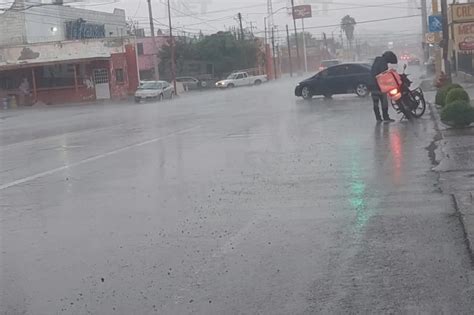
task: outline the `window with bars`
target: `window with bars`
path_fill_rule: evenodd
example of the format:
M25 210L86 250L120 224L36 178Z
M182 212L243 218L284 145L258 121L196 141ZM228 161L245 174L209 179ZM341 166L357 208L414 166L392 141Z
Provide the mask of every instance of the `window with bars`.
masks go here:
M125 81L124 70L122 69L117 69L115 70L116 82L119 83L124 83Z
M143 55L144 53L144 47L143 43L137 43L137 54L139 55Z
M109 69L95 69L94 72L94 83L97 84L102 84L109 83L108 70Z

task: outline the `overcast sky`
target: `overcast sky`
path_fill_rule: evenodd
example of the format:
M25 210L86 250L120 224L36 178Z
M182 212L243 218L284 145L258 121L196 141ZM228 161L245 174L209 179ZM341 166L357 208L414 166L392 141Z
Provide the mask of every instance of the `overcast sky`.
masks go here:
M225 26L238 26L237 13L242 12L244 28L254 26L254 31L263 33L263 21L267 13L267 0L171 0L172 13L173 19L179 30L198 33L200 29L205 33L211 33L221 29ZM416 15L420 15L419 0L330 0L295 0L295 4L312 4L313 17L305 20L306 30L319 37L324 32L337 36L340 31L338 25L344 15L349 14L360 22L379 19ZM356 28L356 32L362 35L372 35L377 36L399 34L421 34L420 28L421 22L420 16L383 22L361 23ZM120 0L113 4L93 7L102 10L110 10L114 7L119 7L126 10L128 16L133 17L140 22L143 27L147 28L147 0ZM291 0L273 0L274 22L282 32L286 24L293 24L288 14ZM165 25L156 25L167 30L167 8L163 0L152 0L154 14L158 21Z
M384 33L388 36L400 36L405 35L412 38L421 35L421 17L415 17L386 21L363 23L367 21L390 18L403 17L420 14L419 0L323 0L295 0L295 4L312 4L313 17L305 20L305 26L307 31L318 37L324 32L329 35L339 36L340 30L338 26L343 15L349 14L355 18L359 23L356 28L356 34L363 36L373 36L377 38L383 38ZM243 17L243 26L249 28L253 25L255 34L263 35L264 26L263 21L267 13L267 0L171 0L173 23L178 31L185 31L189 33L197 33L201 30L205 33L212 33L227 27L238 27L237 13L241 12ZM121 8L126 10L127 16L138 21L143 28L149 29L147 17L147 0L85 0L82 5L77 5L88 9L112 12L114 8ZM288 14L291 0L273 0L274 22L280 31L284 30L286 24L292 25L292 21ZM157 20L156 27L167 31L167 6L163 3L167 0L152 0L153 12ZM10 2L13 0L0 0L0 2ZM302 23L298 21L298 28Z

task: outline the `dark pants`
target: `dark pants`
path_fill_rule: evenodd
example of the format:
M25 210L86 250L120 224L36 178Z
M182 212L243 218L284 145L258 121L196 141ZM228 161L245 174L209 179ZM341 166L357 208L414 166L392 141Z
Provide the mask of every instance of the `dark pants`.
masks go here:
M380 92L372 92L373 108L375 116L377 120L389 120L390 118L388 112L388 100L387 95ZM382 115L381 117L380 111L379 104L381 104L382 111Z

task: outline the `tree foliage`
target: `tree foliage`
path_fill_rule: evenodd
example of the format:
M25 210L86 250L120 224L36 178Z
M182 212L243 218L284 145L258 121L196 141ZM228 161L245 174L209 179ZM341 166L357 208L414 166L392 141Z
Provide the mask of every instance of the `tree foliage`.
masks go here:
M450 90L463 87L458 84L448 84L438 89L435 100L435 102L437 105L444 106L446 105L446 97Z
M341 28L344 33L345 33L346 37L349 42L352 42L354 38L354 33L356 24L357 24L355 19L349 15L345 15L341 20Z
M307 47L312 47L317 45L317 39L313 37L313 35L312 34L308 32L304 32L304 38L305 38ZM298 36L298 45L301 46L303 45L303 33L299 31ZM296 34L291 34L290 37L290 45L292 46L296 46L295 35Z
M183 72L183 64L188 61L199 61L213 64L214 75L220 77L235 70L255 67L257 63L258 46L255 40L238 40L231 32L220 32L216 34L196 37L192 39L185 37L175 38L177 75L189 75ZM160 68L165 77L170 68L171 53L169 45L165 45L160 52L161 61Z
M474 108L470 104L470 103L464 100L456 100L451 103L447 104L442 110L440 115L442 122L450 126L457 127L462 127L467 126L474 122Z
M462 88L454 88L450 90L449 91L446 96L446 104L450 105L449 104L459 100L464 101L468 103L470 103L470 97L468 93Z

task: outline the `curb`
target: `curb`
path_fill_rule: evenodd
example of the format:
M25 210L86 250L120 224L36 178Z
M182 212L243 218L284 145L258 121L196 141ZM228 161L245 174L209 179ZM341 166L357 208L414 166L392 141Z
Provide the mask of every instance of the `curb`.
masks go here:
M462 191L450 194L456 214L458 217L463 231L465 244L469 255L472 267L474 267L474 196L473 192L467 191ZM431 159L436 161L432 170L441 176L444 172L436 169L437 167L446 156L445 151L442 149L446 142L443 132L446 128L442 129L443 124L441 121L437 106L429 102L431 117L433 120L436 132L436 136L433 140L432 145L434 148L434 153L435 157ZM443 190L440 182L441 193L446 194Z
M436 105L428 101L428 103L430 110L430 116L433 121L436 134L433 140L430 145L427 149L430 153L430 158L432 162L433 166L432 170L436 172L436 168L444 158L445 154L443 150L442 141L444 137L443 135L443 131L441 128L443 125L440 118Z
M472 266L474 266L474 198L472 192L465 192L461 193L456 193L451 195L456 212L458 215L462 227L467 250L469 254Z

